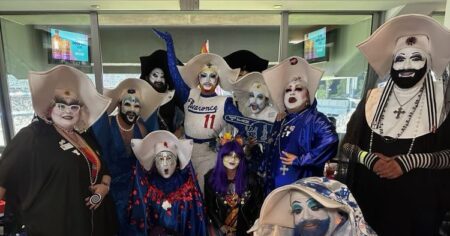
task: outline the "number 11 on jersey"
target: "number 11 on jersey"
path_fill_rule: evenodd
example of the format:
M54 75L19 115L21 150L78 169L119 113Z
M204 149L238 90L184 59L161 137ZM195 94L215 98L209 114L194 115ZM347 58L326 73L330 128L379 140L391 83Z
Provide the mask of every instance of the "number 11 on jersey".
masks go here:
M215 117L215 114L207 114L206 116L205 114L204 128L208 128L208 124L209 124L209 128L212 129L213 129Z

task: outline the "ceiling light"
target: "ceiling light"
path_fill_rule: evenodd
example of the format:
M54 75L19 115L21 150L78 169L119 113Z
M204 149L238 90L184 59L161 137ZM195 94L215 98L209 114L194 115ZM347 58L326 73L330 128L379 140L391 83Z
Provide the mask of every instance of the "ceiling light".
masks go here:
M279 9L283 6L281 5L274 5L273 8L275 9Z
M298 44L304 41L305 40L289 40L289 43L292 44Z
M89 6L93 9L100 9L100 6L98 5L91 5Z

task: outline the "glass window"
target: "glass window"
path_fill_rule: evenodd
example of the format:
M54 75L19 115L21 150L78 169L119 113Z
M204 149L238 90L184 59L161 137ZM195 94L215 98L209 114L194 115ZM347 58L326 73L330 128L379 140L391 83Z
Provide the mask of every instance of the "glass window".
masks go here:
M0 109L0 147L5 146L5 142L4 135L2 119L3 114ZM0 151L1 153L1 148Z
M355 46L364 41L371 33L372 15L315 14L296 13L289 15L289 40L288 53L290 56L295 55L306 58L311 64L325 71L319 86L316 96L318 103L318 110L322 112L326 115L335 119L338 133L345 133L347 123L361 98L364 82L367 74L368 64L364 57Z
M216 13L188 14L184 13L168 14L99 14L99 22L101 41L104 77L104 87L114 86L123 79L130 77L140 78L140 62L139 57L149 55L159 49L165 49L165 43L152 32L152 28L170 32L173 38L176 52L178 59L185 63L199 53L203 43L208 39L210 52L224 56L241 49L247 49L272 62L276 62L278 58L278 51L280 14L242 14Z
M59 64L65 64L73 66L83 71L83 72L93 74L92 70L90 50L90 17L86 14L54 14L50 15L0 15L1 30L3 41L5 54L7 73L7 77L13 120L13 124L15 133L30 123L34 114L32 106L31 97L28 84L27 77L29 71L45 71Z
M443 25L444 24L445 16L445 12L433 12L431 15L431 17Z

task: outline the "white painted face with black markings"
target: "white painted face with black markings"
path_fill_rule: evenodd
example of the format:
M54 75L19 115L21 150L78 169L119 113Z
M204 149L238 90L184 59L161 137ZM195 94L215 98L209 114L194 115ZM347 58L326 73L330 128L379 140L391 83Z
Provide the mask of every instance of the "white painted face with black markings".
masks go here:
M240 162L240 157L233 151L234 152L229 153L223 157L223 164L227 169L232 170L233 170L237 168Z
M285 89L284 98L284 104L287 110L296 110L302 107L307 103L309 99L309 95L307 89L300 80L293 80L295 81L291 81Z
M251 113L256 114L260 113L266 107L268 98L265 95L266 86L264 84L258 83L254 83L250 88L249 96L248 105L250 109Z
M155 82L165 83L165 75L162 69L158 68L154 68L151 72L150 74L150 78L149 79L151 83L157 83Z
M414 76L414 72L408 72L408 70L419 70L421 69L425 66L426 62L426 53L421 49L411 47L407 47L400 50L396 53L394 58L393 69L397 71L407 71L399 74L399 77L412 77Z
M334 231L336 227L340 222L341 217L336 209L327 208L325 207L315 199L308 195L298 191L293 191L291 194L291 213L293 214L295 231L297 233L294 235L306 235L319 236L330 235Z
M219 79L217 71L215 67L213 66L205 66L201 71L198 76L200 87L205 91L214 91L217 85Z
M162 151L157 154L156 153L155 163L158 173L164 178L169 178L172 176L176 169L177 163L177 156L171 152L169 151Z
M130 125L136 122L136 121L140 115L140 112L141 108L139 99L134 95L132 94L126 94L122 99L120 109L120 113L125 122Z

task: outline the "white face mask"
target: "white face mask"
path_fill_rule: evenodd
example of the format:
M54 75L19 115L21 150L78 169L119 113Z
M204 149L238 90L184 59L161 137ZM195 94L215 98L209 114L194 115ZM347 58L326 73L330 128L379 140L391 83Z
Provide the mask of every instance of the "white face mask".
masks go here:
M235 152L231 152L223 157L223 164L227 169L232 170L236 169L238 166L240 162L240 158L239 157Z
M55 105L51 111L51 118L54 123L58 126L67 130L72 130L77 122L79 121L80 115L80 110L81 108L79 102L75 99L66 97L62 98L57 96L55 99Z
M426 62L426 54L423 50L416 48L408 47L410 48L404 48L400 50L396 53L394 58L393 69L397 71L404 70L417 70L421 69L425 66ZM403 75L401 74L398 76L403 77L411 77L414 75Z
M297 80L293 80L295 81L290 82L286 88L285 90L284 99L284 104L288 111L291 110L297 110L302 107L305 106L309 99L308 97L308 93L307 89L303 86L301 82Z
M152 87L156 90L161 93L165 92L167 89L167 88L164 71L162 69L158 68L154 68L149 75L149 82Z
M217 71L213 68L209 67L205 67L199 74L198 77L200 85L201 88L206 91L214 91L216 86L218 82L218 75Z
M139 99L135 96L130 94L128 94L122 99L121 103L121 107L120 112L122 117L126 123L131 124L135 123L138 118L140 114L140 103Z
M155 83L157 82L165 84L165 75L162 69L158 68L154 68L151 72L150 74L150 78L149 79L151 83Z
M259 83L256 83L251 86L251 90L249 93L249 98L248 102L250 109L250 110L253 114L257 114L262 111L266 107L267 103L267 98L264 93L265 85L263 85Z
M321 204L313 198L301 192L295 191L291 193L291 206L292 212L294 219L294 224L296 235L329 235L328 232L333 232L336 227L340 222L335 222L341 217L336 209L330 209L326 208Z
M162 151L157 154L156 153L155 163L158 173L164 178L169 178L172 176L176 169L177 163L177 156L172 153L173 152L166 151Z

